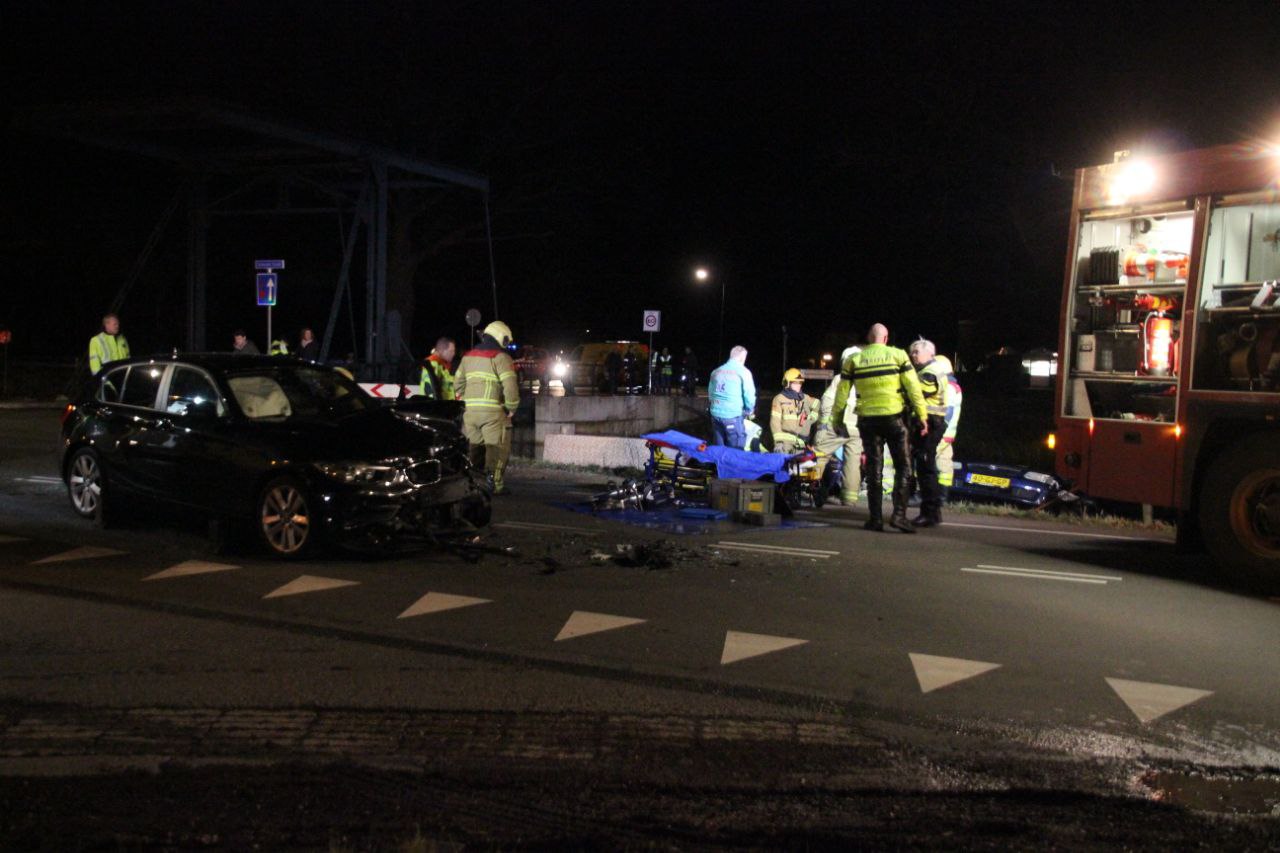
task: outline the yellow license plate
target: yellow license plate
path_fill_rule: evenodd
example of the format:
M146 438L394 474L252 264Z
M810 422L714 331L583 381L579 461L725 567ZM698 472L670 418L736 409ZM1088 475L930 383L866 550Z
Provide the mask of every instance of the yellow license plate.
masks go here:
M972 484L1001 488L1008 488L1012 482L1009 478L1005 478L979 474L967 474L967 481Z

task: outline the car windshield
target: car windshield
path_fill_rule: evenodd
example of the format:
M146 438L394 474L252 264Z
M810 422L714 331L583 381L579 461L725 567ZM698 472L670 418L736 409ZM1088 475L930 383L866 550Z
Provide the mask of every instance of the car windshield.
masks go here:
M354 383L331 370L311 366L282 367L263 372L235 374L228 378L228 384L240 408L248 418L255 420L277 420L318 418L343 415L371 408L374 402Z

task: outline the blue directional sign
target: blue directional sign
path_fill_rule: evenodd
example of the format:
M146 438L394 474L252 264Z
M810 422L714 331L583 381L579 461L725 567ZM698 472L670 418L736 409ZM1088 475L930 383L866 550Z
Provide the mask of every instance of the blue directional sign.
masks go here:
M278 277L273 273L258 273L256 277L257 305L270 307L277 305L278 287Z
M255 260L255 269L260 270L276 270L285 269L285 260L280 259Z

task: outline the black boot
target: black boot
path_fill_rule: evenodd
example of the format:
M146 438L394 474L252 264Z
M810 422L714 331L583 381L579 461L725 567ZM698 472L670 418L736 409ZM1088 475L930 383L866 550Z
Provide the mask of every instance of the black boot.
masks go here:
M906 518L905 513L895 512L891 517L889 523L890 526L903 532L913 534L917 532L915 527Z
M940 516L929 515L922 512L915 518L911 520L911 524L917 528L923 528L936 526L941 524Z
M882 520L878 518L869 518L864 524L864 529L880 532L884 530L884 525Z

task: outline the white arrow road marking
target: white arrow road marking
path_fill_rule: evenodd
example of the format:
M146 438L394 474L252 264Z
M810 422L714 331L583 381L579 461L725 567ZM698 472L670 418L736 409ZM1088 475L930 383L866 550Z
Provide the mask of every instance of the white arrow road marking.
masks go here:
M722 542L707 547L753 552L778 556L802 557L816 559L828 559L833 556L838 556L840 552L815 549L807 549L752 543Z
M595 532L585 528L561 525L516 521L506 521L493 524L494 527L503 527L517 529L566 531L594 535Z
M1177 686L1112 678L1104 679L1142 723L1148 723L1166 714L1211 695L1213 691Z
M264 599L269 599L314 592L354 585L358 586L359 582L308 575L303 575L263 596Z
M732 631L727 631L721 661L723 665L809 643L808 640Z
M142 579L148 581L226 571L239 569L240 566L193 560L188 560Z
M1112 581L1120 581L1124 579L1120 576L1104 575L1015 567L1000 566L980 564L976 567L962 567L961 572L1011 576L1029 578L1104 585Z
M7 544L25 541L29 541L24 537L22 537L4 534L0 534L0 544Z
M492 603L488 599L434 592L428 592L403 612L397 618L401 619L483 604Z
M916 653L908 653L922 692L927 693L960 681L968 679L1000 667L1000 664Z
M626 627L643 623L648 620L635 618L583 611L574 611L555 638L557 642L572 638Z
M33 564L45 564L122 555L127 554L127 552L114 549L92 546L84 546L34 561Z

